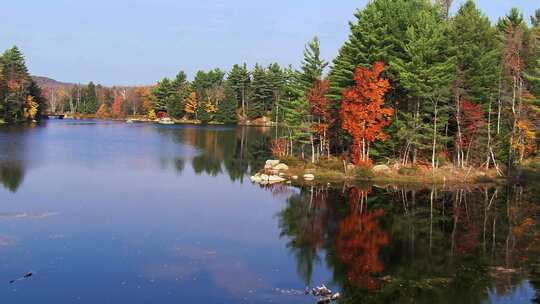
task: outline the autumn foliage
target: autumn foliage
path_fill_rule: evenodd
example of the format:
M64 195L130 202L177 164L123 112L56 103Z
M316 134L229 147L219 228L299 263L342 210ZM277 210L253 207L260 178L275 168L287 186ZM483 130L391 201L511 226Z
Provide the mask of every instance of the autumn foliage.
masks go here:
M330 101L327 95L330 88L329 80L325 79L323 80L316 80L311 88L307 92L307 98L310 104L312 114L314 118L313 127L314 131L320 138L322 146L328 148L328 142L327 138L329 126L334 122L330 106Z
M354 73L355 86L344 91L342 94L343 99L340 113L342 121L342 128L352 136L352 161L357 165L361 165L372 164L369 155L369 150L370 144L377 140L385 140L387 136L382 129L391 123L391 118L393 113L393 109L384 107L384 96L391 87L388 80L380 77L385 68L384 62L376 62L372 69L358 67Z
M465 100L461 102L461 108L463 120L463 136L461 146L466 147L470 146L474 141L478 133L478 131L484 128L486 123L484 118L485 114L482 109L481 105L477 104Z
M119 94L117 94L114 99L111 109L111 114L113 118L121 118L124 116L123 109L124 97Z
M372 210L367 210L367 192L354 187L350 192L350 215L339 224L339 228L336 239L336 249L339 260L347 266L348 272L348 280L352 283L361 285L370 290L377 288L375 276L384 271L384 265L379 256L381 248L389 244L390 240L387 232L380 227L379 220L384 214L384 210L380 209Z
M110 117L109 112L106 105L105 104L101 104L96 113L96 117L100 119L104 119Z

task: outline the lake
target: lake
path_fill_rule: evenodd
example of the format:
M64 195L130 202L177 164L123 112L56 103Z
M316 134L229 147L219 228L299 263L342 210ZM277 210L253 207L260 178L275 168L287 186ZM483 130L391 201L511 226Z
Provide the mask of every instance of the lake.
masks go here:
M271 156L268 147L274 133L273 129L209 126L167 126L98 121L59 120L32 127L0 127L0 296L2 303L314 303L315 298L303 294L305 287L324 284L341 293L345 303L531 303L540 290L539 186L532 182L528 185L474 186L465 189L448 187L404 187L395 185L259 186L249 182L249 175L262 167ZM8 283L32 271L33 277Z

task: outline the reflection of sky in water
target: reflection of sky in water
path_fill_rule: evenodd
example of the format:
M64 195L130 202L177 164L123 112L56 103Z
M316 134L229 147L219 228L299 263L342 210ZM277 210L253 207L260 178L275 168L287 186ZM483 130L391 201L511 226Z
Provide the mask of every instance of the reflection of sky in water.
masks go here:
M523 281L522 283L514 287L513 287L511 291L507 291L499 292L495 287L489 291L489 302L486 301L485 303L501 304L506 303L532 303L535 296L535 290L528 281Z
M233 182L223 173L215 177L204 174L195 174L188 160L182 172L177 171L177 159L191 159L199 153L197 148L173 138L176 131L150 125L128 125L116 123L99 123L95 125L72 125L67 121L49 122L47 127L9 135L16 136L17 145L11 146L9 154L4 147L0 153L23 162L25 178L15 193L0 187L0 282L16 278L30 270L38 274L30 280L11 285L0 285L2 303L40 303L44 298L53 303L174 303L203 302L207 303L242 302L273 302L309 303L311 299L303 297L283 296L275 292L274 288L304 288L303 284L295 274L295 262L289 256L273 216L282 208L284 200L249 183ZM318 280L328 279L328 272L320 268ZM14 142L4 134L0 139L2 144Z
M263 133L222 127L162 126L142 124L129 125L118 122L78 123L70 121L50 121L45 128L0 130L0 177L4 186L0 186L0 296L3 303L62 303L312 303L312 298L293 293L283 294L283 290L304 290L304 283L297 271L300 263L290 247L291 239L281 231L279 213L288 208L287 197L302 195L300 203L310 202L311 193L287 187L273 193L238 178L247 174L249 166L261 167L249 162L258 156L263 160L268 157L261 149ZM343 206L343 202L328 200L315 212L306 211L305 205L291 209L293 216L308 214L308 218L299 218L310 231L319 232L327 216L337 216L336 206ZM496 292L495 288L489 291L489 301L493 303L527 303L534 295L534 289L526 280L513 289ZM320 247L317 252L321 260L314 263L312 283L332 282L334 275L347 276L325 265L333 254ZM12 285L2 283L19 277L29 271L37 272L35 277ZM324 228L336 232L338 222ZM403 248L403 263L409 263L407 252Z

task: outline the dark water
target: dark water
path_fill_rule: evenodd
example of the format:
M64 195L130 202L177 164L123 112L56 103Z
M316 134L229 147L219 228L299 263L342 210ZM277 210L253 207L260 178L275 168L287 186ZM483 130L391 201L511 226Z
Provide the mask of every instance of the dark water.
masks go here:
M250 171L259 169L270 156L267 150L273 131L249 128L135 125L109 122L82 122L65 120L31 128L0 128L0 303L314 303L314 299L301 294L305 286L323 283L342 293L345 303L531 303L540 289L539 191L537 184L462 189L359 186L294 187L281 185L264 189L249 182ZM35 272L33 277L10 284L10 280L20 277L29 271Z

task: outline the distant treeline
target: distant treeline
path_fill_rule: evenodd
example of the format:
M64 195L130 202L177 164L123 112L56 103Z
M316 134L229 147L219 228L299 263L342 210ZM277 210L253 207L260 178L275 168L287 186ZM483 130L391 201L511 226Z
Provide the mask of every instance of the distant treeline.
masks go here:
M63 111L95 113L100 117L123 117L129 114L145 115L153 119L160 115L167 115L173 118L230 124L251 122L257 120L274 123L283 127L273 142L272 150L279 157L300 156L313 162L332 155L344 155L357 165L370 164L374 161L393 161L402 165L424 163L434 168L449 164L459 167L475 166L502 170L502 166L513 165L537 154L540 86L540 9L528 20L515 8L493 25L472 0L464 2L454 16L448 13L452 1L402 0L373 0L353 15L357 18L350 25L350 35L331 64L320 57L320 42L316 37L307 44L298 69L274 63L266 66L257 64L251 69L245 64L234 65L228 72L218 69L197 72L192 82L182 70L174 79L164 78L151 87L105 89L92 83L87 86L75 86L63 93L59 103Z

